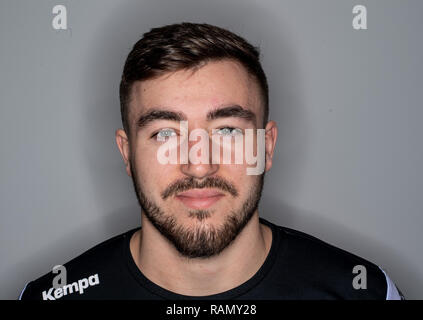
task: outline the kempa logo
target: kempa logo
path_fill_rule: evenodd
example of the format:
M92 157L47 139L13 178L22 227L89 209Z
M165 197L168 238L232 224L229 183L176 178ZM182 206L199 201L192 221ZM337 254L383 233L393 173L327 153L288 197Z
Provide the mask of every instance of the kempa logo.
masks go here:
M96 274L88 277L89 278L84 278L59 288L51 288L47 291L43 291L42 294L43 300L55 300L72 293L79 292L79 294L83 294L85 289L91 286L97 285L100 283L98 274Z

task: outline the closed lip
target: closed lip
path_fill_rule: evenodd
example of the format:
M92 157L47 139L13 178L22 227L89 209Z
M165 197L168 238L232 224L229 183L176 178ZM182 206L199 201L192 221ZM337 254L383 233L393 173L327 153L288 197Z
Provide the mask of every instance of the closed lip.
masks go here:
M213 189L194 189L179 193L177 195L177 197L196 198L208 198L221 196L225 195L223 193Z
M176 199L182 202L186 206L192 209L206 209L210 207L220 200L221 198L225 196L223 193L213 189L194 189L177 194Z

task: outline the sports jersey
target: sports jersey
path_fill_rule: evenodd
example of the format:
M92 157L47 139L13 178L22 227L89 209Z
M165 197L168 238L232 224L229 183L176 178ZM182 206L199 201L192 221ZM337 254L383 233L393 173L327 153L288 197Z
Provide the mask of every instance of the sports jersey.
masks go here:
M235 288L216 294L205 296L191 296L174 293L154 283L145 276L137 266L130 251L130 238L140 227L136 228L114 237L92 248L65 264L67 278L66 284L60 287L53 285L53 280L58 274L50 272L26 285L19 298L23 300L111 299L172 300L200 300L217 299L263 300L336 299L403 299L402 295L385 271L373 263L302 232L274 224L260 217L260 223L269 226L272 232L272 243L267 257L257 272L248 280ZM359 276L357 269L362 271L360 286L354 285L354 278Z

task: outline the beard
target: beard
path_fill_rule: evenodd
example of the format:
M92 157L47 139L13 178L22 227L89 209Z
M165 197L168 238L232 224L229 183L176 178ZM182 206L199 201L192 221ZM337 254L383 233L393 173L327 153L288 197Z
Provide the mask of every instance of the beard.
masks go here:
M178 223L175 217L170 213L166 213L152 200L148 198L142 189L137 176L132 160L130 166L133 184L138 201L144 213L153 226L166 238L170 241L182 257L191 258L207 258L218 254L231 244L252 218L259 204L264 183L265 172L257 177L257 183L254 183L248 192L246 198L242 204L240 209L231 211L226 215L222 226L218 227L201 223L192 228L188 228ZM215 188L220 189L229 193L235 198L239 197L238 192L232 184L220 177L207 177L200 183L192 177L178 180L171 184L161 195L163 200L174 194L194 188ZM212 213L208 210L191 210L188 217L201 221L208 218Z

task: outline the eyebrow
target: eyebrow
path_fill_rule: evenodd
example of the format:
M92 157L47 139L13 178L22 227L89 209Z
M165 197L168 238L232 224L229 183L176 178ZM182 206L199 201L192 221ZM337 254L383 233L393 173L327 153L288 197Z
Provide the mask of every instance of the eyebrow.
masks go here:
M206 117L208 121L217 120L215 119L233 117L241 118L254 123L256 119L256 115L252 111L245 109L238 105L232 105L227 107L219 108L219 107L209 112ZM136 123L138 130L146 126L150 123L157 120L161 120L180 121L187 120L186 116L181 112L176 112L167 110L157 109L152 109L147 112L139 117Z
M146 126L150 123L157 120L162 120L181 121L186 120L186 118L184 114L180 112L169 111L167 110L152 109L146 113L140 116L136 123L137 124L137 128L140 129Z
M256 118L256 116L252 111L245 109L238 105L232 105L227 107L221 108L216 108L215 110L211 111L207 114L207 120L211 121L219 118L236 117L244 119L248 121L255 122Z

